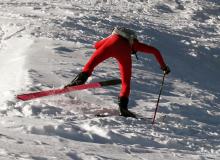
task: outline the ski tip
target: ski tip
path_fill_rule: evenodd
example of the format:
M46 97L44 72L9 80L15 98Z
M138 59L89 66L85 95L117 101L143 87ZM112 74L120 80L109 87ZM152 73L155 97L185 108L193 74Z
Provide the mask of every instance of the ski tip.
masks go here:
M16 98L23 101L29 100L25 97L27 96L20 95L17 95Z
M20 94L22 95L18 95L15 97L19 100L26 101L31 100L39 97L33 95L27 94Z

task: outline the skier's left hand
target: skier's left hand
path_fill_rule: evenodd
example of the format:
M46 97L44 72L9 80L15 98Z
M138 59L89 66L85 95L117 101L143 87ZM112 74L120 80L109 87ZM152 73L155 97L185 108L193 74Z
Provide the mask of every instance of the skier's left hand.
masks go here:
M166 75L170 73L171 71L169 67L168 66L166 66L160 69L164 70L163 71L165 75L166 73Z

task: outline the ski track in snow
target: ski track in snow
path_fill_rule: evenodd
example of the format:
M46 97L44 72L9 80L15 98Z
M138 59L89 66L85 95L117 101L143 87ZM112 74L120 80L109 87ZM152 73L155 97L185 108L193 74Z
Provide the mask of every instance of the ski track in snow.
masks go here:
M219 53L220 39L220 4L218 0L191 0L187 1L179 0L157 0L153 1L115 0L68 0L64 1L58 0L51 1L37 0L1 0L0 5L0 92L0 159L8 160L15 159L51 160L57 159L92 160L158 160L162 159L177 160L220 160L220 154L220 79L219 75L220 59ZM153 127L150 120L139 120L114 116L112 117L98 118L94 116L97 112L107 111L115 113L117 108L117 96L120 90L120 86L114 86L93 90L83 90L64 95L55 96L24 102L16 100L15 95L23 92L40 90L63 86L70 81L79 72L94 50L92 46L93 42L107 36L115 25L122 25L131 27L137 31L141 41L154 45L162 52L172 72L166 79L158 113L156 123ZM139 54L139 62L133 56L133 71L131 97L129 104L131 110L144 117L152 117L154 111L162 76L158 65L153 57L149 55ZM89 81L95 81L114 78L119 76L118 67L113 58L98 66Z

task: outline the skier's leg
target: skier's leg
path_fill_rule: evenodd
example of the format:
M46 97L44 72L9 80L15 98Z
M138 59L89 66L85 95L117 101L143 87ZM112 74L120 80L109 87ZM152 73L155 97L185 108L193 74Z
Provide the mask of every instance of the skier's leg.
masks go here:
M87 63L84 67L82 72L81 72L67 85L65 87L73 86L78 85L84 84L87 80L88 78L92 73L92 72L97 65L106 59L110 57L109 56L107 49L106 51L103 47L95 51Z
M101 48L95 51L86 64L83 69L83 72L88 73L89 77L91 75L95 67L102 62L110 57L110 55L111 55L109 51L103 47L101 47Z
M136 118L136 117L133 113L128 110L128 106L130 91L130 83L131 79L132 65L131 55L130 54L128 55L122 56L115 58L118 60L120 72L121 76L122 86L120 93L120 95L118 99L119 111L121 116L128 117L132 117Z
M129 97L130 93L130 85L131 77L132 67L131 56L129 55L127 56L122 56L118 58L117 58L119 66L121 78L122 83L122 87L120 93L120 97Z

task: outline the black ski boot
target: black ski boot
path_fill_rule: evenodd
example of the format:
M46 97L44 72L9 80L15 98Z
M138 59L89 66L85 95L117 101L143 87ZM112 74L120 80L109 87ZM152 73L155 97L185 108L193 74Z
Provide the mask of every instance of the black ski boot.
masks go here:
M64 88L68 87L73 86L84 84L87 80L89 76L89 74L85 72L81 72L70 82L72 83L67 84Z
M129 99L126 97L120 97L118 98L118 102L119 108L120 116L129 117L137 118L136 115L129 111L128 108L127 109Z

